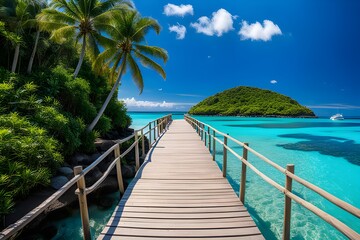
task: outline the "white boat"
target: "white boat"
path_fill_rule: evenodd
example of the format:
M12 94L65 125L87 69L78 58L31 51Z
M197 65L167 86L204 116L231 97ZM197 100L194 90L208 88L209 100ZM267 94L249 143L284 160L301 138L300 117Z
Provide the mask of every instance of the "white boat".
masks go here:
M344 119L343 115L338 113L339 114L336 114L330 117L331 120L344 120Z

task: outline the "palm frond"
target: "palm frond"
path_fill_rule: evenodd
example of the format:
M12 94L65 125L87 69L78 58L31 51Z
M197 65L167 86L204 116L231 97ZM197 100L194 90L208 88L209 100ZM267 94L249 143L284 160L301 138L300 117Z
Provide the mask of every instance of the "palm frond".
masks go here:
M39 21L39 26L42 31L44 31L51 32L64 27L68 26L67 24L59 22L47 21Z
M98 3L94 8L92 17L95 17L105 12L112 11L122 11L127 10L131 8L133 8L133 6L130 2L122 0L105 0L107 1L98 2Z
M113 41L113 40L102 35L97 32L92 32L91 35L96 39L97 43L98 43L102 46L107 48L111 47L115 48L117 43Z
M101 71L102 67L106 61L112 60L113 59L116 52L116 48L108 48L103 51L103 52L98 55L96 59L93 63L93 69L97 72L99 73Z
M138 65L134 59L133 58L131 54L128 54L127 57L128 68L129 68L133 78L134 83L136 84L140 91L140 95L142 93L144 85L142 74L140 69Z
M148 57L144 55L140 52L138 51L134 51L135 55L139 58L143 66L148 67L154 70L160 74L165 80L166 78L166 74L164 70L159 64L155 62L151 59Z
M162 48L154 46L150 46L137 44L133 44L135 45L133 46L141 52L153 57L159 58L163 59L164 63L166 63L168 59L168 54L166 50Z
M54 42L63 43L72 39L73 39L74 36L76 31L76 27L72 26L65 26L60 28L59 28L53 31L52 32L50 39L56 41Z
M43 21L48 21L65 23L73 25L77 22L77 19L73 16L57 10L55 9L47 8L49 9L44 9L41 13L37 15L37 18L40 23Z
M156 33L159 34L161 29L161 27L158 22L154 19L146 17L145 18L141 18L137 21L135 26L133 27L138 30L133 34L132 39L134 39L135 42L139 42L143 41L144 37L150 29L151 30L155 30Z

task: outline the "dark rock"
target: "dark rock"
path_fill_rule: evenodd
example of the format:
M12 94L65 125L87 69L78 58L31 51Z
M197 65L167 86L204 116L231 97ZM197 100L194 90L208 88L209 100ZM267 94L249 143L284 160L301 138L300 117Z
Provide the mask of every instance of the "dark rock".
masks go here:
M135 173L135 168L134 166L126 165L122 165L121 167L122 173L122 177L125 178L132 178L134 177L136 172Z
M116 177L108 176L104 182L99 186L99 190L98 191L102 196L106 194L115 192L119 191L119 189L117 179Z
M96 182L103 174L99 169L98 167L94 167L86 176L85 178L86 182L86 185L89 186L90 186Z
M74 175L73 170L69 167L62 167L57 170L58 174L66 177L69 179L72 179L70 178L74 177Z
M80 165L84 165L84 162L87 162L89 158L89 156L85 154L80 153L76 153L76 154L72 156L71 161L71 165L74 166Z
M121 136L118 131L111 131L107 133L106 133L104 137L107 139L120 139L121 137Z
M95 153L91 155L90 154L89 159L91 163L98 159L102 154L100 153Z
M67 177L63 176L56 176L51 179L51 187L57 190L59 189L69 181Z
M96 139L95 144L96 149L98 149L100 151L105 151L112 147L112 146L117 143L116 142L112 140L98 139Z
M108 168L111 162L112 161L107 160L109 159L104 159L102 162L97 165L98 169L102 172L105 172Z

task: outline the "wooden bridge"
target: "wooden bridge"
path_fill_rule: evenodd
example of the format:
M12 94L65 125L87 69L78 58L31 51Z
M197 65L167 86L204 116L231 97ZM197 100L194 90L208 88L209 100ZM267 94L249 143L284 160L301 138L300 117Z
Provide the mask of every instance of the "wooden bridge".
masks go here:
M290 239L291 202L294 201L324 220L350 239L360 239L360 234L335 217L325 212L311 203L292 193L292 181L295 181L324 198L338 207L360 219L360 209L334 196L322 189L310 183L294 174L294 165L288 164L285 169L256 151L247 144L219 131L208 125L186 115L185 120L178 120L172 121L172 116L168 115L150 122L128 137L119 141L83 170L81 166L74 167L74 177L66 184L41 204L15 223L3 230L0 234L0 240L12 239L35 218L47 209L61 196L75 184L79 187L76 192L79 198L80 211L84 236L84 239L91 239L87 201L87 195L99 187L115 166L116 168L119 190L123 197L108 223L100 234L99 239L172 239L263 239L262 235L244 206L246 185L246 172L248 167L266 182L284 194L285 199L284 210L283 239ZM226 179L228 152L241 162L241 173L239 199ZM125 192L121 171L121 160L134 148L137 174ZM248 153L260 159L283 174L286 180L284 187L263 173L248 161ZM100 178L92 186L86 187L85 182L85 176L109 155L113 156L113 160ZM150 151L146 156L144 164L140 167L140 155L145 156L145 135L151 147ZM221 173L215 161L217 150L222 152L222 171ZM242 148L242 155L228 146L228 141ZM121 144L129 141L134 141L128 149L120 151Z
M251 217L212 158L204 144L190 125L183 120L175 120L168 131L157 141L132 183L127 189L112 217L98 239L109 239L113 237L125 239L155 239L164 238L189 239L193 238L230 239L264 239Z

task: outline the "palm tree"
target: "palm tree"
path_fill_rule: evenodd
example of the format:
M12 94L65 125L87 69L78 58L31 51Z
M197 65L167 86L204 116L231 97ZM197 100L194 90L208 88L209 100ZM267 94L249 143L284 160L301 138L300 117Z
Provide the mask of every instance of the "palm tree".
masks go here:
M99 55L94 63L94 69L97 70L101 69L104 63L108 64L111 68L111 75L114 76L117 72L117 79L112 88L104 103L93 122L88 126L87 130L91 132L105 110L114 93L120 84L122 76L126 69L128 68L132 74L133 80L139 89L141 94L144 86L142 74L138 65L135 59L139 59L142 65L146 67L149 67L159 73L165 80L166 74L162 67L157 63L153 61L150 57L154 57L161 58L165 63L168 58L167 51L159 47L154 46L142 45L145 41L145 36L148 31L152 29L158 34L160 31L160 26L156 20L145 17L141 17L136 11L129 11L116 14L110 24L107 28L107 32L110 37L107 42L106 49Z
M82 46L79 60L74 73L74 78L78 76L85 54L86 49L90 54L92 58L99 53L98 44L102 44L106 39L100 33L104 28L114 12L126 9L132 6L131 3L126 0L53 0L50 5L51 7L43 10L38 16L39 22L41 29L51 32L51 39L60 43L73 39L77 44L78 40L82 41Z
M40 36L40 29L38 23L38 22L36 19L37 14L38 14L44 9L47 7L47 2L44 0L34 0L30 2L31 6L30 10L29 11L31 15L32 20L29 20L30 25L36 29L36 32L35 41L32 53L28 64L27 73L30 74L32 70L32 67L35 56L37 49L38 44Z
M10 30L17 36L22 36L26 27L30 18L30 15L28 9L28 1L24 0L3 0L0 7L0 16L8 25ZM15 41L15 51L11 71L15 72L17 66L20 50L21 41Z

